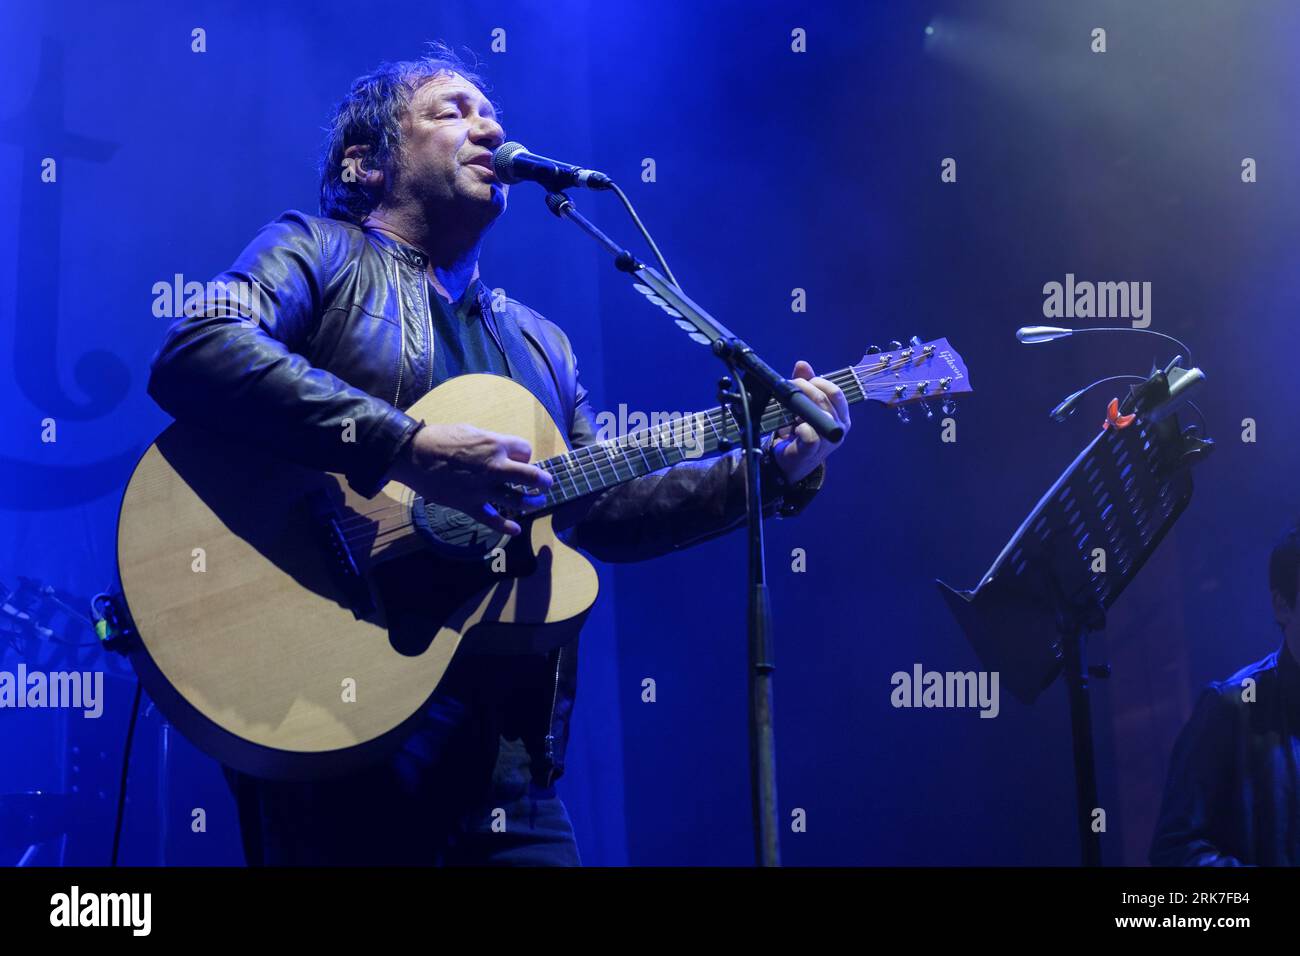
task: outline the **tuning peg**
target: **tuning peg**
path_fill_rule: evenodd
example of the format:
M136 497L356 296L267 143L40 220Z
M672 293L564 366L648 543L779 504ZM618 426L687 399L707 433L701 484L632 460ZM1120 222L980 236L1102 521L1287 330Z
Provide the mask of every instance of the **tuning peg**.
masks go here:
M913 347L919 348L923 345L922 341L919 336L913 335L909 340L909 344Z
M889 344L890 350L897 350L902 348L902 343L897 340L892 340Z
M910 421L910 414L906 405L897 406L897 411L898 417L901 422L906 423Z
M882 350L879 346L875 345L870 345L866 350L866 354L879 354Z
M918 403L920 408L924 412L926 419L931 419L934 417L934 413L928 402L924 401Z
M950 416L954 414L957 407L956 401L950 398L943 399L941 406L941 411L946 416Z

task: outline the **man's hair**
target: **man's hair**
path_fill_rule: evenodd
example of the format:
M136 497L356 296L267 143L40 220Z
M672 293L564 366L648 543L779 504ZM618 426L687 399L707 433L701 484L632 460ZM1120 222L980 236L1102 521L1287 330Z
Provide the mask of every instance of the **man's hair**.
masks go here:
M1300 576L1300 519L1285 531L1272 550L1269 563L1269 577L1270 591L1280 593L1289 607L1295 609L1297 596L1297 583Z
M338 105L328 128L320 162L320 211L322 216L359 223L377 206L382 197L356 179L350 182L344 178L344 152L349 146L362 145L370 147L365 166L384 172L386 184L390 183L402 150L402 122L415 92L435 77L452 73L458 74L487 94L487 89L480 75L448 45L440 41L431 41L428 53L415 60L382 63L372 72L354 80L347 95Z

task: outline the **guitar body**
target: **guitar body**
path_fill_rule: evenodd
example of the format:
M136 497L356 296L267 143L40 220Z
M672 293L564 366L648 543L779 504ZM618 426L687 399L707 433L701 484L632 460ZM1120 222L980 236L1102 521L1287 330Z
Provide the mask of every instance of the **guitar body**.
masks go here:
M509 540L456 511L427 504L399 482L390 483L372 498L357 496L340 476L292 465L243 444L180 423L170 426L143 455L127 486L118 522L118 564L123 596L138 635L130 655L143 684L168 719L194 743L227 765L264 778L307 779L343 773L372 761L399 745L459 654L541 654L574 639L597 596L598 578L592 565L555 535L549 510L685 460L679 424L671 421L572 451L544 407L524 387L503 376L472 374L447 380L407 410L412 417L431 423L463 423L528 439L534 456L555 478L545 506L520 522L524 532ZM860 364L829 374L850 403L869 400L891 407L932 399L949 415L951 398L972 390L964 363L944 338L921 344L915 337L910 347L868 351ZM690 416L699 451L709 454L735 444L741 426L721 407ZM769 400L757 428L768 435L794 421L786 410Z
M524 532L511 541L449 509L429 508L405 486L391 482L372 499L356 495L341 477L281 462L246 445L177 423L168 428L145 453L128 482L119 517L118 564L123 593L138 635L130 657L145 687L171 722L210 756L246 772L272 778L309 779L342 773L373 761L398 746L459 653L542 653L573 639L598 595L596 569L555 535L550 514L522 522ZM412 417L431 423L463 422L529 440L535 462L566 452L565 439L542 405L521 385L500 376L476 374L449 379L407 410Z

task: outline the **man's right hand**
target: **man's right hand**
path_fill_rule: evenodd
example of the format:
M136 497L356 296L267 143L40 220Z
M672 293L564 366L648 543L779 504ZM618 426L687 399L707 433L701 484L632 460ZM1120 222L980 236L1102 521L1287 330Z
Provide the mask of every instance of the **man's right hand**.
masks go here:
M400 482L425 499L460 511L492 529L511 535L517 535L521 529L518 523L500 514L497 507L516 512L525 507L537 507L544 503L540 494L525 495L507 485L515 485L540 492L550 488L554 480L546 471L528 463L532 453L529 443L523 438L485 431L466 424L426 424L410 440L388 474L388 479Z

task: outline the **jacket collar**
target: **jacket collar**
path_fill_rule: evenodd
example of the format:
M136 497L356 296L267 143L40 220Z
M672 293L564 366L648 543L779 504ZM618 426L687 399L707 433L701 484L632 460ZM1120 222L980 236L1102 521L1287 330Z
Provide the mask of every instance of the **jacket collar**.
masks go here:
M362 225L362 229L368 236L393 257L406 262L411 265L422 269L428 266L428 257L421 251L390 236L386 233L376 228Z
M421 250L395 239L384 232L372 227L362 226L363 230L382 248L395 258L423 271L428 265L428 258ZM480 276L471 282L471 288L475 288L481 309L486 314L493 314L492 299Z

